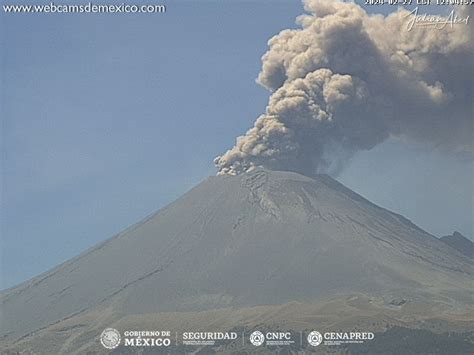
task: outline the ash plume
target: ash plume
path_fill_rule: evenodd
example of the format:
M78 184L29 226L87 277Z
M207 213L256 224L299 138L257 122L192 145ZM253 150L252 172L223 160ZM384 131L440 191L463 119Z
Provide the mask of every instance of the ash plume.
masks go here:
M472 28L470 24L448 25L441 29L422 27L409 28L410 12L403 9L389 15L369 15L357 4L332 0L303 0L307 13L296 19L301 28L284 30L269 40L269 50L262 56L262 69L256 81L272 92L265 111L246 134L237 138L235 146L214 160L220 174L237 174L262 166L270 169L295 171L311 176L320 172L336 173L355 152L370 149L390 137L398 137L452 152L473 154L473 99L472 92L474 53L471 37ZM467 16L473 9L458 8L458 16Z

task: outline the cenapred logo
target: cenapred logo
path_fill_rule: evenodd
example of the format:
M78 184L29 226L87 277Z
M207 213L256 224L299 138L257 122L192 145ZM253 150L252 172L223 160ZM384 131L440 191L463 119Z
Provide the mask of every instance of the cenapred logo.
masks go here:
M101 333L100 337L100 341L103 346L108 349L114 349L119 346L121 340L121 336L118 330L117 330L113 328L107 328Z
M315 331L313 331L309 333L307 339L309 344L313 346L317 346L321 344L323 340L323 336L319 332Z
M259 331L254 331L250 336L250 341L253 345L257 346L261 346L264 342L265 341L265 337L263 333Z

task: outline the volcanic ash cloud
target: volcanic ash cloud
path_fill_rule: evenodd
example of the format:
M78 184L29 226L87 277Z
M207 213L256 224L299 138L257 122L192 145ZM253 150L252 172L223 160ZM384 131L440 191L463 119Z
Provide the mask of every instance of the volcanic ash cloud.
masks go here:
M234 147L214 160L220 174L238 174L260 166L272 169L296 171L310 176L320 172L337 172L356 151L370 149L391 136L409 139L449 151L473 154L472 133L472 78L474 58L471 36L472 26L466 25L447 26L442 29L423 27L407 28L411 13L402 9L385 17L381 15L369 15L357 4L331 0L307 0L303 3L308 14L298 17L297 22L302 28L284 30L269 40L269 49L262 59L262 69L256 81L272 92L266 110L245 135L238 137ZM458 8L460 15L466 16L471 10Z

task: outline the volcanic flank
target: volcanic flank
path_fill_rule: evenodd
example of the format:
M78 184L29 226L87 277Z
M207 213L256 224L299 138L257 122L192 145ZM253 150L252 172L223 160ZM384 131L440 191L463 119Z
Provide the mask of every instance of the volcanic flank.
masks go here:
M223 329L271 322L294 327L328 323L341 325L344 320L391 318L406 325L419 324L435 318L457 323L460 328L469 326L473 269L470 259L422 230L403 217L374 205L326 175L318 175L313 179L295 173L258 170L236 176L210 177L164 209L110 239L52 270L1 294L1 344L8 349L35 349L38 353L81 352L97 345L97 336L107 325L122 329L157 327L177 330L194 325ZM322 312L317 305L332 303L350 313L333 312L326 320L311 318L309 314Z

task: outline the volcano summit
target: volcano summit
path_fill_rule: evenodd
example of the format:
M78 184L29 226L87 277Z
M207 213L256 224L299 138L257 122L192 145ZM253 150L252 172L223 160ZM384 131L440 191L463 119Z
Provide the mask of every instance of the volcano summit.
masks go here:
M121 233L57 267L1 294L1 348L11 350L33 350L39 353L82 353L102 350L96 338L104 328L129 329L149 329L225 331L237 326L274 325L295 329L322 328L384 330L389 324L440 331L469 329L472 325L472 260L421 229L405 218L375 205L326 175L318 175L314 179L294 173L258 169L241 175L210 177L168 206Z

